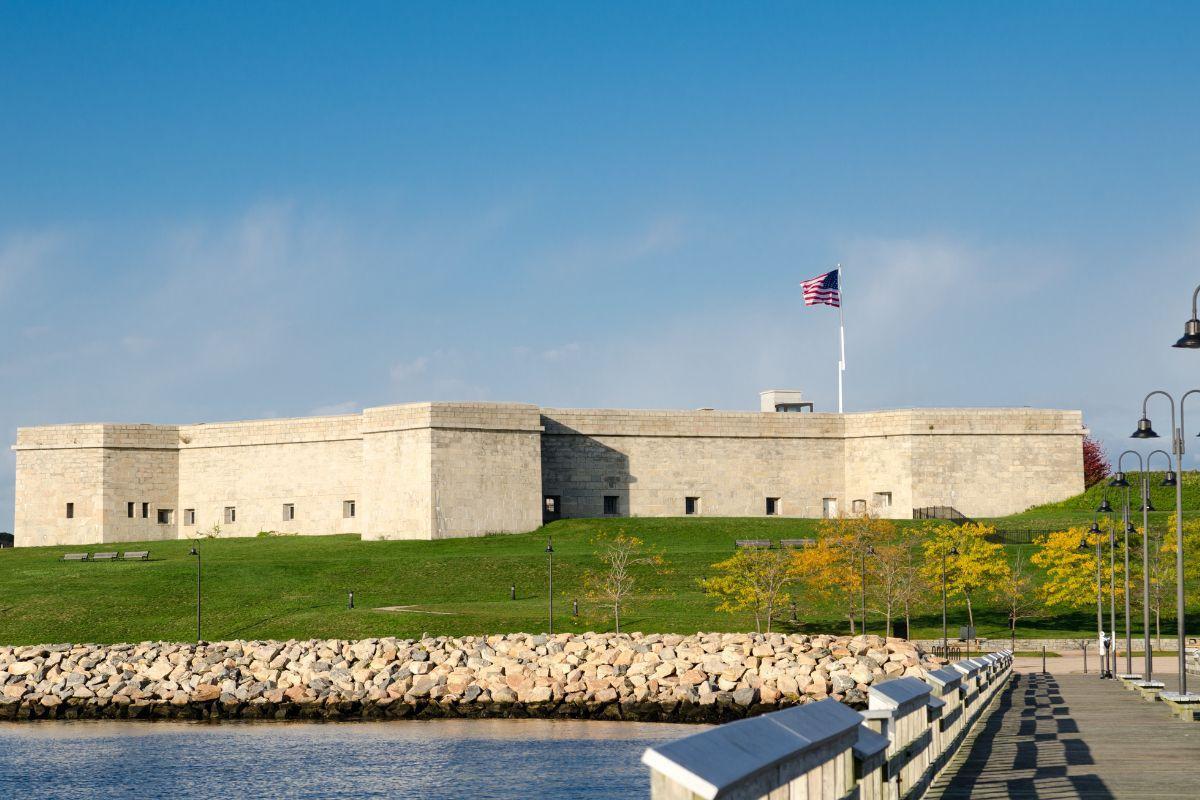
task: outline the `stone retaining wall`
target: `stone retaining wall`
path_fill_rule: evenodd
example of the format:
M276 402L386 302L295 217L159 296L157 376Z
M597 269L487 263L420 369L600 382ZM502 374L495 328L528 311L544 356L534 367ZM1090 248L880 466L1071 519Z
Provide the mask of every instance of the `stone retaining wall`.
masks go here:
M497 716L719 722L831 697L857 707L864 706L868 687L892 677L919 676L942 663L901 639L768 634L625 635L588 633L549 636L521 634L455 638L221 642L196 645L158 642L110 645L52 645L0 647L0 719L89 718L298 719L428 718Z
M1088 653L1094 653L1096 648L1096 636L1087 637L1065 638L1017 638L1013 648L1011 639L1001 638L985 640L982 644L982 648L972 642L972 653L993 652L1003 649L1010 649L1016 652L1039 652L1043 646L1050 652L1055 652L1065 655L1080 655L1079 641L1086 641ZM1151 642L1154 650L1177 650L1177 638L1164 636L1160 639L1152 636ZM914 640L923 649L931 650L941 645L941 639ZM1132 642L1134 651L1141 652L1144 641L1140 633L1135 633ZM1115 643L1120 652L1124 653L1125 641L1123 633L1118 633ZM1200 643L1200 637L1187 636L1185 647L1197 647ZM966 651L965 643L950 637L949 645Z

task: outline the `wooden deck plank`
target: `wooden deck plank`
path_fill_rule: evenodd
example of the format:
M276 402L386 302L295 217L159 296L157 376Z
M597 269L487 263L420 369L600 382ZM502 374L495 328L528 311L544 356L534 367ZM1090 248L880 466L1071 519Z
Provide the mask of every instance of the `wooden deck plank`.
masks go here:
M1161 704L1146 703L1138 694L1124 690L1118 683L1084 675L1056 675L1027 672L1016 674L986 719L979 722L973 735L925 796L941 800L1023 798L1051 800L1130 798L1169 798L1176 800L1200 796L1200 723L1182 723Z

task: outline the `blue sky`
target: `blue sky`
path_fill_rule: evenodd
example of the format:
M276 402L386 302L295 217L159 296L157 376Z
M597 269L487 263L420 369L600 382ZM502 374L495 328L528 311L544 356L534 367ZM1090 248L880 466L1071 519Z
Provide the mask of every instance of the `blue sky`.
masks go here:
M1200 269L1200 8L1193 4L855 4L462 4L209 4L0 2L0 426L10 443L18 426L74 421L184 422L359 410L363 406L429 399L515 400L562 406L754 408L762 387L802 387L826 411L836 405L835 312L801 307L798 281L845 262L849 411L899 406L1026 405L1078 408L1111 448L1125 446L1146 390L1196 386L1200 355L1173 350ZM0 530L11 520L13 460L0 456Z

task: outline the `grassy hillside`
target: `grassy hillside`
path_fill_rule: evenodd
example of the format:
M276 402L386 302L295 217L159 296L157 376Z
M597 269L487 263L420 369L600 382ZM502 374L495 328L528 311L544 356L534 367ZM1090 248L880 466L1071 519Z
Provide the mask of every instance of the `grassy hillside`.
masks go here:
M1106 495L1111 505L1120 513L1124 499L1125 489L1107 488L1107 480L1067 500L1035 507L1021 513L986 521L1003 528L1058 529L1075 525L1087 525L1091 523L1095 511ZM1157 527L1165 526L1175 509L1175 488L1160 486L1165 472L1150 472L1151 502L1156 510L1149 515L1151 525ZM1182 474L1184 518L1200 516L1200 472L1190 471ZM1140 491L1140 473L1128 472L1127 479L1130 484L1130 502L1131 514L1139 525L1141 520ZM1156 463L1165 463L1157 458Z
M564 630L609 629L606 619L572 616L571 601L579 595L583 570L594 565L591 543L596 534L627 531L666 551L671 572L662 576L643 570L625 628L648 631L744 630L753 627L750 618L714 612L695 584L713 563L730 555L736 538L792 538L815 535L816 520L762 519L668 519L561 520L533 533L437 542L362 542L356 536L284 537L202 540L205 639L414 636L426 633L473 634L546 629L546 536L552 534L555 548L555 629ZM22 548L0 552L0 643L71 641L188 640L195 635L195 559L188 555L189 541L146 543L154 559L145 563L63 563L59 556L80 547ZM1024 635L1068 636L1088 633L1095 618L1086 612L1050 616L1023 625ZM784 628L807 631L845 631L846 625L842 608L800 606L801 624L784 623ZM984 608L976 613L981 636L1005 636L1005 615L1000 609ZM914 618L914 636L940 636L940 607ZM955 602L951 609L951 629L965 622L965 611ZM411 612L377 611L383 606L414 606ZM356 609L347 609L347 591L355 591ZM517 600L508 599L511 585L517 588ZM881 632L882 622L875 619L870 629Z

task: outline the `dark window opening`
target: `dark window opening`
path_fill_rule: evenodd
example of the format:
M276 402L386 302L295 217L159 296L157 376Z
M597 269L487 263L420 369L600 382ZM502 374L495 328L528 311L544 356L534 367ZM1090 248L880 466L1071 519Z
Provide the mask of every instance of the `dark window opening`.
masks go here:
M356 501L352 500L348 500L343 502L343 516L348 519L356 517Z
M191 526L195 524L195 509L185 509L184 514L183 524L186 526Z
M295 518L295 505L290 503L283 505L283 515L282 517L283 521L293 521Z
M149 503L143 502L141 506L141 517L144 519L148 519L149 515Z
M173 523L173 509L157 509L157 523L165 525Z
M768 497L766 500L766 515L774 516L780 514L780 498L774 497Z
M619 496L610 496L603 496L603 511L604 515L612 516L619 515L620 511L619 500Z
M543 522L547 523L561 518L561 496L546 495L543 499Z
M685 497L685 515L696 515L700 513L700 497Z
M127 514L128 518L134 518L135 514L135 503L131 501L127 503Z
M74 518L74 503L66 503L66 518L70 519Z
M226 524L231 524L236 522L236 507L224 507L224 520Z

